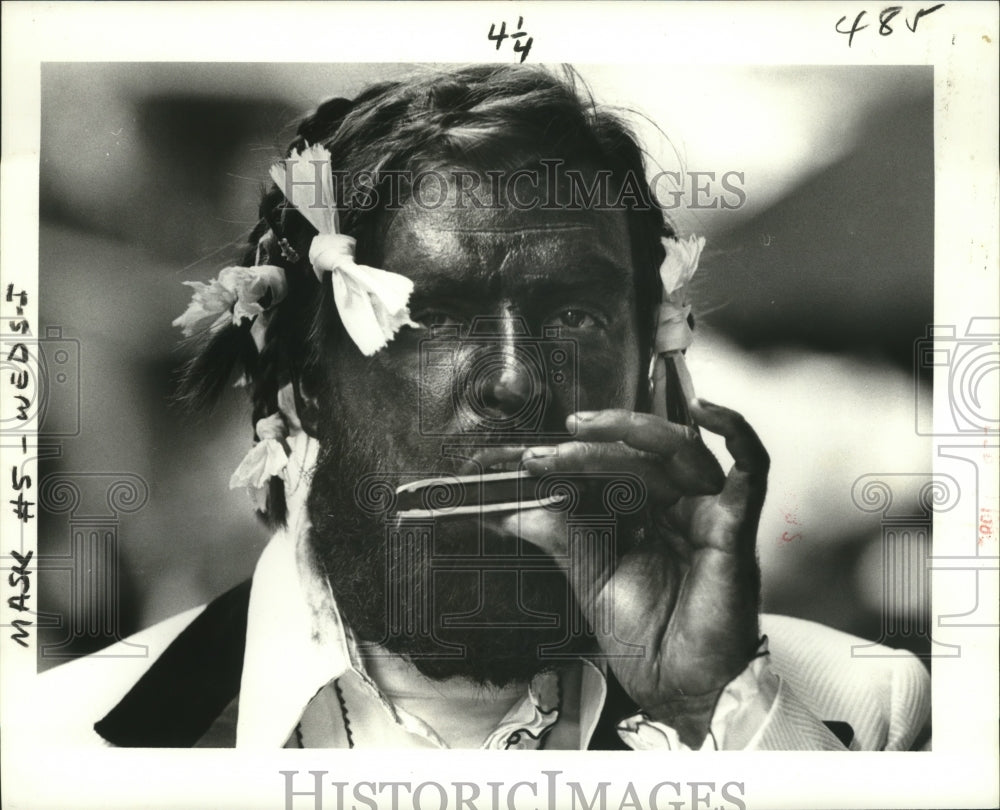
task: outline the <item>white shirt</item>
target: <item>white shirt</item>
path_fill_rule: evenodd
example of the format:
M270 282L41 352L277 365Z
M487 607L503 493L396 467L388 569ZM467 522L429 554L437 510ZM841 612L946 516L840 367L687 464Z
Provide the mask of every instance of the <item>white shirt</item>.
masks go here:
M245 657L240 691L237 747L273 748L285 745L312 747L448 747L431 723L391 703L366 670L361 650L342 620L327 581L315 569L302 531L280 530L269 543L257 565L250 593ZM606 680L599 666L585 658L566 667L536 676L480 746L489 749L538 748L543 739L558 740L559 747L587 748L606 698ZM727 687L719 701L703 749L721 748L737 742L743 748L765 722L779 690L779 680L767 669L767 656L760 656ZM684 748L673 729L637 714L617 726L620 737L631 749ZM567 717L572 718L572 737L556 732Z
M904 750L926 746L930 711L930 680L926 669L912 654L878 645L812 622L764 614L760 620L770 642L770 655L758 658L722 693L703 749L788 750ZM394 746L441 746L430 724L408 716L388 701L350 654L350 637L335 611L319 612L312 586L300 581L292 543L287 532L278 532L261 557L251 591L236 734L239 747L278 748L290 742L299 723L306 724L322 702L309 706L322 692L329 708L329 684L354 680L358 699L351 704L357 745L374 745L381 739ZM204 605L175 616L95 654L49 670L36 680L31 702L47 708L38 718L37 738L83 747L110 745L93 725L113 709L183 631L203 614ZM605 683L598 666L582 661L562 674L560 719L548 733L547 748L586 748L605 700ZM640 715L619 723L619 736L633 748L682 748L670 727L647 721ZM485 745L504 748L512 725L531 725L535 707L548 705L542 690L514 702ZM850 740L832 733L829 720L848 726ZM135 716L133 729L142 735L144 716Z

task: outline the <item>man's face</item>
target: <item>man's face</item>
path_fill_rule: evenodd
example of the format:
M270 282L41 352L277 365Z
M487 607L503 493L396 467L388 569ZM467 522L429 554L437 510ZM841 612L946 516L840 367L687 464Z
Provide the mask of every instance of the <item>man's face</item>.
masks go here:
M342 611L361 637L415 657L444 649L442 639L465 648L458 662L425 663L430 675L462 674L497 681L526 676L539 668L537 644L557 644L565 634L571 609L562 576L540 552L485 521L451 519L436 522L426 559L400 563L385 523L374 519L356 500L355 487L362 477L376 472L393 486L438 474L516 467L522 448L567 439L566 417L575 411L634 407L640 368L632 260L626 220L622 212L479 207L452 187L450 197L432 210L412 200L380 224L381 246L369 263L414 280L409 312L424 329L403 328L388 346L371 358L364 358L349 341L342 341L329 363L335 398L320 437L323 448L310 499L316 549L325 566ZM431 596L429 623L439 630L426 648L386 636L390 599L392 577L417 580L417 591ZM448 556L471 554L505 558L480 570L449 568ZM482 620L447 633L445 616L465 612ZM556 624L533 622L524 618L533 612L557 617ZM522 659L523 667L493 676L513 658Z

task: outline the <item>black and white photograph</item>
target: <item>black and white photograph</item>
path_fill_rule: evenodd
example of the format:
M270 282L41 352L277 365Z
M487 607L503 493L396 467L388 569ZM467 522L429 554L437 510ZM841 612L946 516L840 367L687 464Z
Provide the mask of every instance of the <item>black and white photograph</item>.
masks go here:
M4 5L4 33L3 440L4 469L3 776L17 807L549 808L990 807L997 799L997 471L1000 369L997 213L997 7L984 4L911 5L719 3L611 4L106 4ZM254 49L273 32L275 55Z

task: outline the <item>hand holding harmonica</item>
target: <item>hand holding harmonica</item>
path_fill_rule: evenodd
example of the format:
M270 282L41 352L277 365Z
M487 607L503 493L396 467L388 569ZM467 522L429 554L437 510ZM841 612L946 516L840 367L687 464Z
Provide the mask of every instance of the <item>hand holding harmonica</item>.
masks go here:
M476 498L487 497L490 517L551 554L565 569L578 601L587 617L614 616L610 633L598 620L591 623L621 685L648 714L675 727L687 744L701 744L721 689L743 669L758 648L759 574L756 557L756 532L765 495L769 458L756 433L736 411L694 399L688 404L694 424L724 437L735 464L726 476L695 430L657 415L621 410L571 414L567 424L575 435L572 441L522 450L521 471L487 476ZM601 565L567 552L567 533L558 530L560 516L544 502L518 502L518 489L527 481L557 472L586 472L596 476L628 473L642 478L648 494L642 541ZM625 655L638 645L646 651L644 656Z

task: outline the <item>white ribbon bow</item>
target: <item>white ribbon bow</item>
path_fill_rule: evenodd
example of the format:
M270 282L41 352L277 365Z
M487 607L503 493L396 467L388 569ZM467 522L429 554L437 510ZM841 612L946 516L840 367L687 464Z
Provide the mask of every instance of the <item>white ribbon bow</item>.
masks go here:
M330 154L323 145L313 145L272 166L270 175L288 199L318 232L309 249L309 259L320 281L325 272L330 272L334 298L345 329L364 355L371 356L386 345L402 326L419 326L410 319L408 303L414 283L403 275L357 264L354 259L356 241L351 237L340 233L337 206L333 191Z
M259 351L262 346L266 323L259 317L265 310L259 302L269 291L271 295L270 307L283 300L287 293L287 283L283 268L270 265L258 265L251 267L234 266L223 269L216 278L207 283L187 281L183 283L194 290L192 299L186 311L172 322L173 326L181 328L185 337L190 337L208 325L208 331L213 333L233 323L239 324L246 320L252 321L251 333Z
M700 255L705 244L705 238L692 236L686 241L663 237L662 241L665 251L665 257L659 271L663 287L663 300L660 305L655 342L656 352L681 351L689 347L693 340L693 334L688 324L691 308L688 298L688 286L698 266Z
M659 308L654 343L655 353L650 371L650 378L653 385L653 410L658 415L665 416L665 394L661 389L665 384L666 364L672 361L683 395L689 400L695 397L693 383L683 353L693 342L693 333L688 323L691 307L688 298L688 286L695 273L706 238L692 236L686 241L663 237L662 242L666 254L659 271L663 288L663 298Z
M296 409L293 386L290 382L280 389L277 396L278 411L256 422L255 429L259 440L249 451L231 476L230 489L246 487L258 511L265 511L269 478L280 475L284 482L289 526L299 526L306 520L306 500L318 450L318 443L303 430Z
M263 512L266 508L267 490L270 478L283 473L288 463L288 451L286 451L288 428L280 411L257 421L255 431L260 440L248 452L232 475L229 484L230 489L246 487L257 509Z

